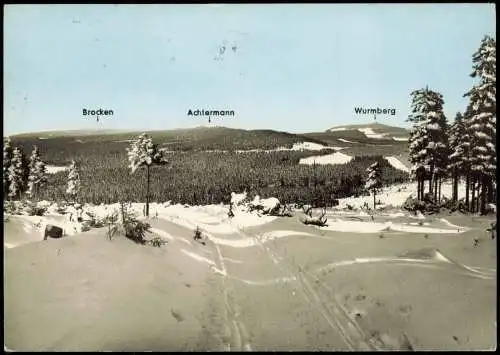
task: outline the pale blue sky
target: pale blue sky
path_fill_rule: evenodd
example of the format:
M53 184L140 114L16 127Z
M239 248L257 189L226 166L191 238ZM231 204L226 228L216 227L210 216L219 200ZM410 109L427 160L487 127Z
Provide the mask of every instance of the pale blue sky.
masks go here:
M336 125L372 122L374 118L355 115L354 106L397 108L396 116L378 117L380 123L404 126L409 111L410 91L427 86L444 94L446 114L452 118L457 110L463 110L467 102L462 96L473 84L471 57L485 34L495 35L495 13L493 4L318 4L240 5L11 5L4 7L4 134L59 129L166 129L198 126L206 123L206 119L196 120L185 115L189 109L235 109L236 117L218 121L221 125L251 129L264 128L295 132L322 131ZM116 114L111 119L83 119L82 108L112 108ZM221 60L215 59L222 44L228 46ZM236 53L231 47L236 43Z

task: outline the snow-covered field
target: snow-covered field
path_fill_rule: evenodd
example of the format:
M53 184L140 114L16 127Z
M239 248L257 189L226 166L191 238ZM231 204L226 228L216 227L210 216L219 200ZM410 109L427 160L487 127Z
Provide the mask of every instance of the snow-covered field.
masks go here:
M345 143L358 143L356 142L350 141L345 139L339 138L338 140Z
M399 141L408 141L408 137L393 137L395 136L391 137L394 139L392 140Z
M12 350L174 351L179 350L221 351L298 350L409 350L440 350L489 349L496 345L496 250L494 242L483 231L489 219L454 216L414 216L398 207L417 189L414 182L384 188L377 198L385 209L374 213L360 209L364 203L373 204L373 196L341 199L338 207L327 211L327 227L306 226L300 222L302 211L296 209L293 217L275 217L248 211L246 207L252 197L242 193L232 195L234 217L228 218L228 205L191 206L167 203L151 203L151 233L169 242L160 248L135 245L124 238L109 240L105 235L106 227L43 242L37 224L50 223L61 225L65 219L50 201L39 202L48 208L48 216L10 216L4 227L4 343ZM100 219L119 209L119 205L87 205L82 208ZM205 244L194 241L195 228L201 229ZM145 204L133 203L130 208L140 216ZM450 197L452 185L445 183L442 192ZM472 245L476 238L482 239L479 245ZM464 188L460 186L458 195L463 196Z
M353 157L339 152L335 152L335 153L327 155L319 156L314 156L300 159L298 164L306 164L310 165L317 164L345 164L351 161Z

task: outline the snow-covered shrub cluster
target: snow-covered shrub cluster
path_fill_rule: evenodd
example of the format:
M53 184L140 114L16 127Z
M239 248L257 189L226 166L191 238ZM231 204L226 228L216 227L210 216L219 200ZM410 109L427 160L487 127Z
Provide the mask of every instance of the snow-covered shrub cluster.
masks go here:
M242 193L231 193L231 205L230 209L231 213L234 213L234 210L243 210L249 212L257 211L262 214L273 215L279 215L281 210L284 210L284 207L277 198L273 197L267 198L262 199L259 195L255 195L251 202L246 191Z

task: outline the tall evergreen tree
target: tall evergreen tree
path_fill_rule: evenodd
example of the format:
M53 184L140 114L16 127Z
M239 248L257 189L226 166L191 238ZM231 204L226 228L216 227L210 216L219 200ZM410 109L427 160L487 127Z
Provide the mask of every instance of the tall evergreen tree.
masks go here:
M376 208L376 195L377 191L381 188L382 185L381 180L381 176L379 164L380 163L376 162L369 166L367 170L368 174L368 178L366 184L365 183L365 188L373 193L373 205L374 211Z
M11 163L8 169L8 173L9 191L8 196L14 199L19 199L24 189L24 178L23 155L19 147L14 148Z
M4 141L3 152L3 185L4 193L6 196L9 192L9 170L13 156L13 152L12 143L10 138L8 138Z
M471 134L473 135L474 143L471 148L471 169L473 178L480 187L480 212L484 214L486 207L486 202L493 199L493 191L496 174L496 41L490 36L485 36L483 39L479 48L473 55L473 71L470 76L478 79L479 83L473 86L471 90L463 96L469 97L470 103L471 113L468 119L467 125Z
M81 184L78 168L76 162L73 160L70 165L69 169L67 186L66 193L70 198L71 200L75 201L78 199L78 195L80 190Z
M158 147L145 132L137 137L137 139L131 143L131 146L127 149L129 164L129 168L131 169L131 173L135 173L136 170L142 166L146 166L146 196L145 215L149 217L149 200L150 178L150 167L153 165L162 165L167 164L166 158L162 152Z
M458 199L458 185L461 177L465 172L466 163L469 157L469 150L470 140L464 122L463 115L459 112L457 112L454 123L450 128L449 140L450 150L449 162L448 167L452 176L452 183L453 187L452 200L456 202Z
M444 102L441 94L433 91L427 88L411 92L412 102L412 111L407 120L412 122L413 126L410 132L409 145L410 160L413 165L413 170L417 177L420 181L419 185L422 189L418 194L420 198L423 194L423 181L426 176L429 180L429 192L434 193L437 198L437 188L436 178L441 178L446 171L448 150L446 133L447 129L446 118L443 112L443 106Z
M33 197L38 196L39 188L45 184L47 180L46 175L46 168L44 163L41 159L39 149L35 145L30 158L29 165L28 190L27 194Z

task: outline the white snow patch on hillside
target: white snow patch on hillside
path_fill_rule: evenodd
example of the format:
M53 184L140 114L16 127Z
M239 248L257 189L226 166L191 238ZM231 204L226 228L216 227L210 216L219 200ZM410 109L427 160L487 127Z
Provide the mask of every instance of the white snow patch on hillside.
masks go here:
M378 134L374 132L372 128L360 128L357 130L365 134L365 136L369 138L380 139L384 138L388 135L385 133Z
M396 169L404 171L408 173L410 173L410 169L403 164L397 157L393 156L388 156L390 157L384 157L389 163L391 165Z
M306 164L311 165L315 163L318 164L345 164L351 161L354 157L339 152L335 152L335 153L327 155L319 156L314 156L300 159L299 164Z
M356 142L350 141L345 139L339 138L338 140L342 142L349 143L358 143Z
M327 148L326 146L319 144L311 142L302 142L300 143L295 143L291 149L292 150L321 150Z
M330 147L323 145L311 142L301 142L299 143L294 143L292 147L292 148L283 147L279 147L274 149L266 150L258 149L240 150L236 150L237 153L260 152L268 152L291 151L305 151L303 150L318 151L324 149L330 148Z
M408 138L406 137L393 137L392 136L393 140L398 141L408 141Z
M332 128L328 130L329 132L344 131L347 129L344 127L339 127L337 128Z
M63 171L67 171L65 170L69 169L69 166L61 166L47 165L46 168L46 172L49 174L54 174Z

